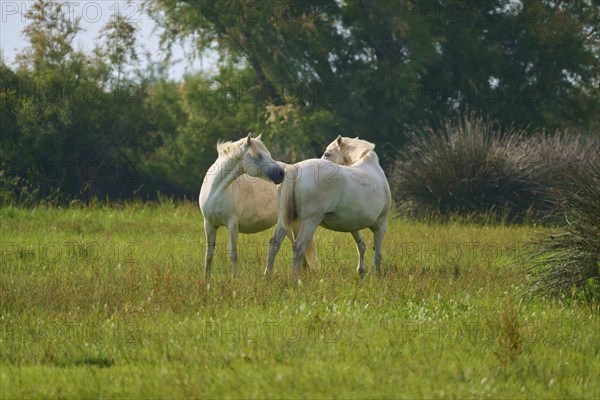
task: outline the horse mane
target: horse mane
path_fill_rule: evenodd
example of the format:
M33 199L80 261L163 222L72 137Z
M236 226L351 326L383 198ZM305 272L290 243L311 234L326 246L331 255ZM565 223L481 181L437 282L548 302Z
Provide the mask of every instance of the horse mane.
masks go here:
M224 156L234 157L242 153L242 144L248 139L244 138L234 142L232 141L218 141L216 146L219 157ZM253 139L252 142L252 146L250 146L249 153L254 157L259 151L268 153L267 147L263 144L261 140Z
M219 156L233 156L240 154L242 149L240 143L236 142L228 141L223 141L219 140L216 147Z
M354 164L362 160L367 161L374 161L378 162L378 157L374 150L375 144L371 143L367 141L356 138L352 138L342 137L342 145L340 149L348 159L350 161L350 165Z

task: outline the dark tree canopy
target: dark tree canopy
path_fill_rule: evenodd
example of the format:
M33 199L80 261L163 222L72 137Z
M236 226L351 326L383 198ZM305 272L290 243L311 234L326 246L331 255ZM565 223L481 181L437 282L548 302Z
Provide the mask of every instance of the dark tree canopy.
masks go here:
M434 122L457 110L475 110L505 123L537 129L574 128L589 130L598 128L600 64L599 43L600 8L597 1L566 2L537 0L436 1L312 0L264 2L246 1L198 1L160 0L154 4L154 14L165 28L167 40L194 37L200 49L217 49L222 60L236 60L253 71L257 83L265 88L264 103L279 107L292 103L307 114L322 109L333 115L333 127L348 135L359 135L382 144L399 145L403 143L405 126L429 121ZM322 132L330 137L335 132Z
M374 0L148 0L143 6L162 28L164 49L179 41L192 42L196 54L217 54L216 69L187 74L177 82L168 78L169 59L143 65L136 26L123 15L115 14L101 31L93 52L87 55L73 45L81 24L69 15L66 3L38 0L30 6L24 33L30 45L19 54L17 67L8 66L0 56L0 202L4 193L37 192L41 198L59 192L60 198L154 196L158 193L196 196L206 169L214 161L216 140L238 139L250 131L261 134L277 159L290 162L320 155L325 145L339 134L359 137L375 142L382 162L389 166L406 147L408 134L416 127L440 125L449 115L477 113L501 126L521 128L529 132L567 130L597 136L600 128L600 3L596 0L559 1L533 0L436 1Z

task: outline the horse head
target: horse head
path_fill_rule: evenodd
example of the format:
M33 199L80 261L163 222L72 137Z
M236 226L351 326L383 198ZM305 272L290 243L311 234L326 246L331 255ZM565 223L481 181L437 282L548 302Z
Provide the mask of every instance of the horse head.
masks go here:
M242 156L241 165L245 173L251 176L265 179L273 181L275 184L279 184L283 181L285 173L281 165L274 160L273 159L269 151L261 140L261 135L255 138L251 138L251 133L249 133L246 139L243 140L242 149Z
M366 157L375 155L374 151L375 145L367 141L356 138L343 137L339 135L336 139L328 145L322 157L320 158L333 162L337 164L346 166L351 165Z

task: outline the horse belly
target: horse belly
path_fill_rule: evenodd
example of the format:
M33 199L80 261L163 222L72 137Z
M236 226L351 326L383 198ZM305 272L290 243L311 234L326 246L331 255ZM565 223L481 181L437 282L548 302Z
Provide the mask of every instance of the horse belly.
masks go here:
M263 231L268 229L275 225L277 221L277 213L275 212L274 214L265 216L256 216L252 218L241 218L238 222L238 229L240 233L255 233Z
M326 213L320 225L327 229L340 232L351 232L367 228L374 224L377 218L369 215L355 215L348 214L344 215L336 213Z
M277 221L277 190L275 185L266 181L260 180L252 183L248 182L241 183L238 187L237 202L236 206L238 217L238 230L242 233L254 233L263 231L275 225Z

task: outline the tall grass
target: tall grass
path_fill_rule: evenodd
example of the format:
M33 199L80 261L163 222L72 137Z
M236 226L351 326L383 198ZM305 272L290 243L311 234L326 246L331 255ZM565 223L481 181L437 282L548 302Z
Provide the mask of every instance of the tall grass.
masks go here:
M524 226L478 226L463 224L434 225L391 218L384 244L383 275L360 278L355 275L356 249L350 235L318 228L316 235L320 266L301 273L300 280L290 280L292 247L286 240L277 258L274 274L268 279L262 277L272 230L254 235L239 235L239 276L230 278L226 230L218 231L214 273L208 281L202 272L204 247L201 215L196 204L164 201L160 203L84 204L68 207L0 207L3 234L0 249L0 398L426 398L549 397L598 399L600 395L600 316L577 302L549 301L533 296L522 296L523 277L515 267L529 236L547 228ZM368 250L367 271L373 271L372 250ZM372 249L371 234L364 238Z
M572 288L583 288L597 300L600 300L600 156L588 160L589 169L573 172L564 185L557 188L554 214L556 219L562 219L564 226L555 232L547 233L540 237L532 253L535 259L534 263L533 274L535 280L534 289L549 292L559 293Z
M400 153L390 178L397 205L401 213L415 217L425 217L434 215L444 218L455 215L469 216L484 215L488 221L491 215L503 220L519 221L531 217L538 219L550 211L556 187L564 184L565 178L575 171L587 168L590 160L597 156L600 142L578 136L536 134L529 137L525 131L512 127L504 128L490 120L471 114L463 114L457 118L445 120L439 128L428 127L412 132L409 149Z
M289 280L291 245L286 243L279 254L275 274L268 280L261 278L271 232L240 236L240 275L234 280L228 276L228 250L223 244L215 256L216 272L209 282L202 273L202 219L196 204L160 198L157 203L72 203L70 207L0 207L3 236L0 251L0 398L116 397L269 398L292 397L534 397L595 398L600 397L600 315L574 302L549 301L533 296L521 297L524 278L514 266L522 263L522 249L532 234L545 234L534 275L536 288L558 290L599 283L600 219L600 152L589 143L539 135L529 139L517 130L501 133L485 120L463 120L462 140L449 124L446 138L431 138L440 154L413 160L412 166L440 166L439 159L451 162L453 153L472 161L472 167L447 171L454 183L432 178L427 184L446 185L451 192L460 211L457 193L478 206L467 194L480 190L490 209L513 213L509 207L528 207L527 195L567 226L553 234L545 227L511 226L428 225L392 219L384 243L384 276L358 279L353 272L356 260L355 247L348 235L319 229L316 236L322 266L305 273L298 282ZM493 185L518 190L510 202L489 200L503 193ZM220 230L218 244L227 243L226 233ZM435 206L445 197L431 197ZM468 179L458 175L469 171Z

